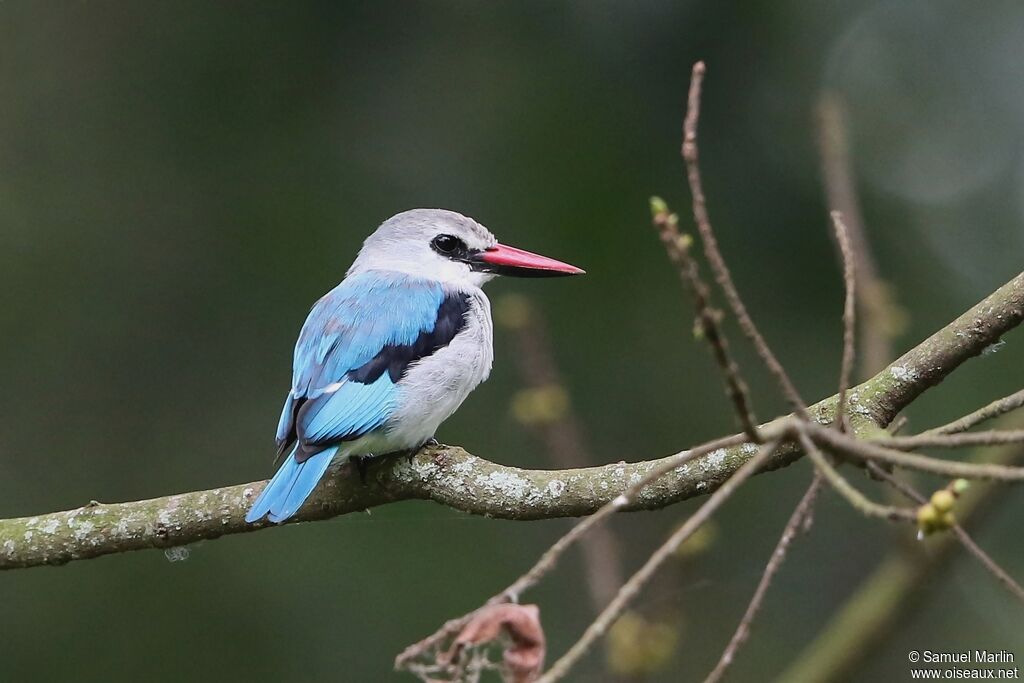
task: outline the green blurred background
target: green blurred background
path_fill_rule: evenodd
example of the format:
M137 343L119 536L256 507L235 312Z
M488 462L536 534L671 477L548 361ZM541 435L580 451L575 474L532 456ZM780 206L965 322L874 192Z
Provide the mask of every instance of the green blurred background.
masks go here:
M808 398L832 393L839 359L841 292L814 142L813 103L826 87L847 98L857 179L878 264L910 316L899 351L927 335L1020 271L1023 250L1024 7L1015 2L580 2L441 2L251 3L7 2L0 4L0 311L0 516L10 517L256 480L270 475L274 427L289 381L291 346L310 304L340 279L364 237L393 212L420 206L452 208L477 218L506 241L581 265L589 275L569 281L495 281L489 293L527 295L547 319L556 355L596 463L657 457L735 429L708 351L693 338L691 313L648 220L647 197L659 193L685 215L687 198L677 146L690 64L708 62L701 147L710 211L747 304ZM389 672L394 654L511 581L569 526L569 520L517 523L476 518L424 502L198 544L183 563L154 550L0 576L0 676L5 680L167 680L377 681L414 679ZM722 512L708 549L667 569L637 603L640 612L668 620L679 633L672 660L651 681L690 680L707 672L728 640L809 471L804 463L755 480ZM765 680L789 664L892 544L890 529L862 519L827 494L811 537L795 548L733 673L735 680ZM1024 657L1022 612L976 564L960 556L926 585L925 597L883 644L864 654L858 680L904 680L909 649L1007 648ZM550 457L509 409L521 382L510 335L497 336L495 372L437 436L501 463L550 467ZM972 362L910 409L911 428L922 429L1020 388L1024 343L1013 336L1002 352ZM551 659L569 646L594 615L575 555L526 599L541 603ZM626 569L633 570L695 504L615 519ZM1016 577L1024 576L1020 526L1024 495L1010 490L977 537ZM748 351L740 350L760 417L781 413L785 405ZM596 651L571 680L610 680Z

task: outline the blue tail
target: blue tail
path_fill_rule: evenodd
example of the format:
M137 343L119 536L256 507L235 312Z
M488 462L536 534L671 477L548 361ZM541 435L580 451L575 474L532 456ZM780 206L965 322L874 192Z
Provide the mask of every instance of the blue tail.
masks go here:
M280 523L292 517L312 492L330 464L339 448L335 446L315 454L301 463L296 462L294 449L271 480L258 497L245 518L246 523L256 522L269 513L269 520L275 523Z

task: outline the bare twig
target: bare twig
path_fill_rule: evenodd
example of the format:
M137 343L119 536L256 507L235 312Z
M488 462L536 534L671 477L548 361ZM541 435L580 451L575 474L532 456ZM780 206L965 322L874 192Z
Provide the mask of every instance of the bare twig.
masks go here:
M727 339L717 323L722 314L711 306L709 288L700 277L698 266L689 252L689 239L679 232L677 215L669 212L667 205L660 198L654 197L651 201L652 219L672 263L676 266L681 279L693 298L700 331L711 347L714 356L723 374L727 394L734 406L736 415L743 430L751 441L758 444L761 439L757 429L757 423L751 405L747 386L740 375L738 367L729 351Z
M926 432L919 435L907 436L897 436L875 439L874 440L890 448L905 450L921 448L958 448L970 446L990 446L1024 442L1024 430L996 430L989 431L949 434L941 434Z
M614 513L629 506L631 502L637 498L645 487L671 470L679 467L695 459L727 446L743 443L743 436L737 435L710 442L671 457L664 465L653 469L650 473L628 488L620 495L599 509L592 515L584 519L546 551L532 568L491 600L504 601L517 601L519 595L537 583L541 577L553 568L564 551L582 537L592 528Z
M811 482L789 519L778 542L771 555L753 596L737 628L715 667L705 679L705 683L715 683L720 680L734 660L738 651L748 638L752 624L758 613L775 576L785 560L789 546L801 530L807 530L808 524L812 517L812 510L823 481L822 474L816 470Z
M880 445L884 441L853 439L829 429L808 422L801 427L818 443L823 445L829 450L867 461L871 460L889 463L898 466L951 478L988 479L1010 482L1024 481L1024 468L992 464L969 463L956 461L948 461L912 453L906 453Z
M845 293L843 319L844 327L842 360L838 391L838 400L834 425L841 431L845 430L846 418L846 399L853 367L855 350L856 302L856 279L855 260L846 226L841 215L837 210L831 213L836 239L842 256Z
M892 436L898 435L906 426L908 422L908 418L904 415L899 415L888 425L887 430L888 434Z
M946 434L953 434L966 431L983 422L1017 409L1024 405L1024 389L992 402L984 407L950 423L930 429L921 434L925 435Z
M1024 602L1024 588L1012 577L989 555L981 548L958 522L952 528L960 543L1001 583L1005 586L1010 593L1020 601Z
M693 215L710 266L743 332L753 344L758 355L774 377L796 413L802 417L807 418L806 406L796 387L770 348L751 318L736 288L727 265L720 251L708 214L699 163L699 154L697 134L701 103L702 85L706 67L700 60L693 66L683 133L682 155L687 169L687 177L692 196Z
M760 447L757 454L748 461L704 502L702 506L676 531L669 538L622 587L614 599L588 628L577 642L539 679L537 683L553 683L563 678L573 666L605 632L668 557L674 553L681 543L691 536L739 487L747 479L766 463L780 443L779 439L773 439Z
M866 462L866 468L873 476L882 481L886 482L896 491L912 502L923 504L927 500L908 484L891 473L887 469L872 461Z
M868 516L897 521L912 522L916 520L915 510L908 508L902 508L880 504L870 500L854 487L836 470L810 438L805 430L797 426L796 431L799 442L805 453L814 463L818 471L822 474L832 487L856 509Z

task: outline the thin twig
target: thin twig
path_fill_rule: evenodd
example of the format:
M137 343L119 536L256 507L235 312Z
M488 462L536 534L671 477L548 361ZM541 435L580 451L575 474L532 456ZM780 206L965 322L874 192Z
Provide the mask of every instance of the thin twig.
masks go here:
M853 367L855 351L856 304L856 280L855 259L847 229L840 212L832 211L831 216L838 245L842 256L845 293L843 316L843 348L838 393L838 400L834 424L837 429L844 432L846 421L846 401Z
M955 523L951 528L963 546L979 560L981 564L1019 600L1024 602L1024 588L1018 583L990 556L981 548L959 523Z
M800 531L807 531L812 511L823 481L821 473L816 470L810 484L789 519L776 546L771 555L753 596L737 628L715 667L705 679L705 683L715 683L721 679L735 658L736 654L748 638L752 624L758 613L775 576L785 560L789 546Z
M1024 389L995 401L965 416L947 424L927 430L921 435L950 434L964 432L983 422L994 418L1024 406Z
M887 429L887 432L892 436L898 435L906 426L909 420L906 415L901 415L896 417L890 424Z
M873 439L873 441L881 443L890 448L905 450L921 448L957 448L971 446L991 446L1024 442L1024 430L992 430L987 431L959 433L953 434L942 434L926 432L918 435L908 436L896 436Z
M722 448L742 443L746 440L741 434L713 441L680 453L670 459L663 466L656 468L617 497L590 516L582 520L545 552L533 567L503 591L494 597L491 601L517 601L519 596L526 590L535 585L540 578L553 568L564 551L582 537L593 527L615 512L628 506L646 486L671 470L697 458Z
M753 344L758 355L779 384L784 394L799 417L808 418L806 406L795 385L770 348L751 318L737 290L725 261L719 249L708 214L699 163L699 154L697 132L700 112L703 77L706 69L703 62L699 61L693 66L683 133L682 156L686 165L688 183L691 191L693 215L710 266L743 332Z
M715 440L671 456L662 466L655 468L618 496L589 516L584 518L546 550L531 568L503 590L490 598L483 606L509 602L517 602L521 594L535 585L538 581L555 567L564 553L590 531L614 513L629 506L645 487L670 471L690 461L719 449L744 443L746 439L742 434ZM459 632L478 610L448 621L435 633L408 647L396 657L395 668L400 670L423 653Z
M711 306L709 288L700 277L697 264L689 252L689 239L679 232L677 215L670 212L664 202L658 198L651 198L652 219L671 261L676 267L682 281L692 296L702 335L708 342L725 381L727 394L734 406L735 412L743 430L755 444L761 441L757 428L757 421L751 406L748 387L740 375L739 369L729 351L727 339L718 324L721 314Z
M915 510L911 509L885 505L872 501L847 481L832 465L804 430L798 426L796 430L798 440L805 453L814 463L817 468L833 488L857 510L868 516L897 521L912 522L916 520Z
M867 461L866 466L867 470L875 477L886 482L895 490L912 502L923 504L928 501L909 484L900 479L878 464L872 461Z
M1016 598L1024 603L1024 588L986 552L982 549L960 523L954 522L952 529L957 538L967 551L977 559L985 569L991 573ZM874 463L868 463L868 467L874 474L888 483L910 500L920 505L926 504L929 500L909 484L899 479Z
M832 451L867 461L871 460L889 463L898 466L951 478L988 479L1010 482L1024 481L1024 468L992 464L982 464L943 460L911 453L906 453L880 445L881 440L862 440L853 438L813 423L806 423L801 426L813 439Z
M751 476L769 459L780 444L780 439L774 438L761 446L757 454L749 460L712 494L696 512L657 549L645 563L622 587L614 599L588 628L577 642L539 679L536 683L553 683L563 678L597 639L601 637L667 558L673 555L680 544L688 538Z

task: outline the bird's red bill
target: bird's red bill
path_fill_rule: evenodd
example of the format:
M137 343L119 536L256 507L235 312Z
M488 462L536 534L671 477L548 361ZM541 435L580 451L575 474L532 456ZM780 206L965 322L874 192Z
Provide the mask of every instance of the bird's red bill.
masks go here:
M480 260L493 265L502 267L540 271L569 275L582 274L586 271L575 266L518 248L498 244L485 250L480 256Z

